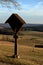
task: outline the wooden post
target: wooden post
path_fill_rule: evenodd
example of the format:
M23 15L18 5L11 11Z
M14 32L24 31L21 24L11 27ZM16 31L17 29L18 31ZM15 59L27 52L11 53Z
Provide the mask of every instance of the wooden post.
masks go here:
M17 34L14 35L15 41L14 53L15 57L17 57L17 38L18 38Z
M12 14L5 23L9 23L9 24L11 27L14 33L14 37L15 41L14 46L15 46L14 49L14 53L13 57L15 57L15 58L20 56L17 56L17 38L18 38L17 34L21 28L24 23L25 23L23 19L18 15L16 14Z
M17 52L17 40L18 36L15 32L14 39L15 39L14 43L15 41L14 46L14 53L13 57L16 58L18 57Z

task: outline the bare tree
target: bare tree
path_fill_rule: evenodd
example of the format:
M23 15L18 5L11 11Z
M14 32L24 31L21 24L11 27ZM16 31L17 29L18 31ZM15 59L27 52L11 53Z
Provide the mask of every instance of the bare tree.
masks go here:
M14 7L20 10L21 8L20 4L15 0L0 0L0 3L2 7L6 7L12 9L10 8Z

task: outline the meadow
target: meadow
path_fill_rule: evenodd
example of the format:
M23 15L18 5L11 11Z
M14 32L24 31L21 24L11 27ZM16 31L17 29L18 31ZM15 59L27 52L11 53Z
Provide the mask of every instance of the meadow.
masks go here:
M0 62L5 63L8 65L43 65L43 48L38 48L36 47L35 49L35 45L43 45L43 32L29 31L21 31L18 36L18 44L17 42L18 46L18 54L20 58L12 58L12 56L14 53L14 39L12 35L1 35L0 33Z

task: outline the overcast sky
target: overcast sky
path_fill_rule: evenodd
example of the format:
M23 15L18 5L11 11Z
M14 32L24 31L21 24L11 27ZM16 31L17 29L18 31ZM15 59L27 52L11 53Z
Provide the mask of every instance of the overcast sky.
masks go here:
M20 10L15 9L13 5L10 3L11 9L5 8L7 7L2 7L0 3L0 23L5 23L5 22L12 13L16 13L20 15L25 21L26 23L37 24L43 24L43 0L17 0L19 4L20 2L21 6L22 9Z

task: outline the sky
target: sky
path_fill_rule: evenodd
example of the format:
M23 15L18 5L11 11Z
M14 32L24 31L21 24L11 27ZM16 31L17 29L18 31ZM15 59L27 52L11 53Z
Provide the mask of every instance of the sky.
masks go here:
M35 24L43 24L43 0L17 0L18 4L19 2L21 6L20 5L21 9L22 10L17 10L14 6L14 5L10 3L11 9L6 8L6 6L4 7L2 7L1 3L0 6L0 23L5 23L5 22L9 17L12 13L16 13L20 15L25 21L26 23Z

